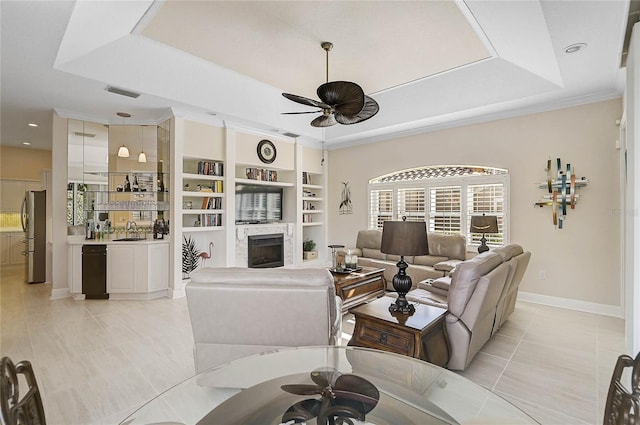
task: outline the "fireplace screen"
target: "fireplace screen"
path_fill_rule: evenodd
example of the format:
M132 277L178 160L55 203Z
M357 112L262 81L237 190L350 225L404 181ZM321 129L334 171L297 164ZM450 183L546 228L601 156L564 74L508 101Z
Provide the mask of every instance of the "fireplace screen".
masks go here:
M283 234L270 234L268 235L258 235L248 236L248 268L271 268L284 266L284 239Z

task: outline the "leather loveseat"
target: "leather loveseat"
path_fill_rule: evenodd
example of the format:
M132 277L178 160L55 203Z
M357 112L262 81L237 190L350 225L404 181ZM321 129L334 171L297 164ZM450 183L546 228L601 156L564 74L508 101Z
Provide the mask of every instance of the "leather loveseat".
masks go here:
M203 268L191 273L191 282L186 285L186 296L194 338L194 357L196 373L235 359L283 347L289 347L339 344L341 335L341 299L336 296L333 278L327 269L287 269Z
M458 235L446 235L438 233L428 232L427 237L429 254L420 256L404 256L405 261L409 264L407 274L411 277L415 289L418 282L428 279L433 279L445 276L461 262L466 259L466 240L464 236ZM393 291L392 280L397 271L396 265L400 258L399 256L385 254L380 251L382 239L382 230L360 230L357 236L356 247L339 251L338 255L353 254L358 255L358 265L380 268L384 268L384 275L386 282L387 290Z
M432 282L420 282L417 289L410 291L407 295L407 301L414 303L420 303L438 306L449 309L445 321L450 347L450 356L448 367L454 370L464 370L482 347L498 330L514 310L518 288L526 270L531 256L530 252L524 252L520 245L511 244L485 252L458 264L450 276L438 279Z

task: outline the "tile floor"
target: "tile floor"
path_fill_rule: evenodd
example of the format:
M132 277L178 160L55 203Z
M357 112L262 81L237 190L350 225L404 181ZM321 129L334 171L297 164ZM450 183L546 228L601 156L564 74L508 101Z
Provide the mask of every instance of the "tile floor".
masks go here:
M16 360L27 359L32 361L42 390L48 424L55 425L117 424L142 403L194 373L192 350L193 341L185 299L160 299L151 301L49 300L51 286L42 284L24 285L22 268L8 267L0 270L0 354ZM496 336L485 346L462 375L506 398L544 424L600 424L610 376L617 356L625 351L623 320L523 302L518 302L516 310ZM344 319L345 340L349 339L354 319L348 314Z

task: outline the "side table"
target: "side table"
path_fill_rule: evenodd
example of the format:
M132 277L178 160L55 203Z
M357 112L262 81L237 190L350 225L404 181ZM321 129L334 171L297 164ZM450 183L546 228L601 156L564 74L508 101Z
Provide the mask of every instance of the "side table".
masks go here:
M385 296L369 303L355 308L349 311L355 316L355 326L352 338L347 345L351 346L366 347L405 355L423 360L445 368L449 359L449 352L448 339L445 326L446 309L433 306L419 304L415 305L415 312L410 315L389 312L388 307L395 300L391 297Z
M346 274L340 274L332 271L336 293L343 301L342 313L346 313L350 308L384 295L385 287L385 282L383 274L384 269L363 266L360 271Z

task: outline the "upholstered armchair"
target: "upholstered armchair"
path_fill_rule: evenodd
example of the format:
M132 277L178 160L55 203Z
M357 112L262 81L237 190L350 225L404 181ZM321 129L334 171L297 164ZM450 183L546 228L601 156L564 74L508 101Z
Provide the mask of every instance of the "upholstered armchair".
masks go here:
M197 373L231 360L283 347L333 345L340 343L341 329L341 299L336 297L333 279L327 269L285 269L203 268L191 273L191 282L186 285L186 295L194 338L194 360Z

